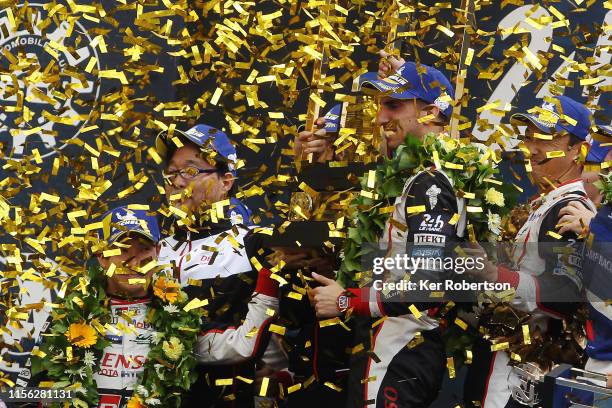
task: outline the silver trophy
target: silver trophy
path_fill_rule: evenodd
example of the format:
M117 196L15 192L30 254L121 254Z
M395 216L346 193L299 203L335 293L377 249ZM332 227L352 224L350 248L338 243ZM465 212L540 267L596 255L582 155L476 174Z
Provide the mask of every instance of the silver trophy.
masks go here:
M612 389L606 387L607 376L604 374L578 369L566 364L558 365L546 374L536 365L528 363L514 367L514 371L518 376L518 383L511 386L513 399L520 404L529 407L556 408L577 408L612 407Z

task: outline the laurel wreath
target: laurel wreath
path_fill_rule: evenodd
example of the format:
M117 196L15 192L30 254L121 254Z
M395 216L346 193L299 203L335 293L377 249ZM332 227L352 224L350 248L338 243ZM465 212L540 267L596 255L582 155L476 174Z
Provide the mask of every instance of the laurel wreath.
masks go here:
M600 174L600 177L598 181L594 183L594 184L603 195L602 203L607 204L612 203L612 172L607 174Z
M500 171L496 166L496 155L489 147L476 143L466 143L443 134L437 135L430 133L421 140L408 135L404 143L400 145L391 159L387 159L374 170L374 174L366 174L361 179L362 190L349 206L350 225L343 249L343 259L338 275L338 281L344 286L355 286L362 277L361 257L375 250L373 245L363 245L367 243L377 243L391 214L394 199L401 195L406 181L411 177L423 171L443 170L452 182L457 196L466 199L467 221L467 229L470 241L489 241L497 239L501 231L502 219L508 212L504 197L510 194L508 187L494 177Z
M52 382L52 388L73 389L76 397L66 403L58 403L53 406L84 408L98 405L99 396L94 375L96 366L95 361L100 359L104 350L110 343L106 336L110 331L116 334L117 329L111 326L110 300L105 291L103 270L99 267L89 269L87 276L74 277L68 281L66 294L61 303L52 311L52 322L49 333L44 335L40 347L33 352L32 369L33 374L42 373ZM128 408L154 407L180 407L181 396L197 380L196 361L193 351L201 324L202 314L199 309L191 307L187 296L180 288L177 282L166 276L157 276L153 281L153 295L147 311L146 320L154 329L153 341L141 376L128 403ZM74 331L81 334L75 338Z

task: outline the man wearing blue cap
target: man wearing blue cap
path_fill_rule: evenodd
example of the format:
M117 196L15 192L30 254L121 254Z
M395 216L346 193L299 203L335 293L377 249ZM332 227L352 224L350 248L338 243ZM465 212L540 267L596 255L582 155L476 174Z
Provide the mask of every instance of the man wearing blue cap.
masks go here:
M160 237L159 228L155 217L142 210L132 210L127 207L119 207L110 211L102 217L103 229L99 230L99 237L108 243L108 247L120 248L120 254L111 256L104 256L101 251L96 257L100 266L106 272L112 264L117 267L115 271L106 281L106 293L111 299L110 304L111 314L114 324L130 325L134 326L134 331L117 334L108 333L107 337L111 344L105 348L99 360L99 367L94 376L100 397L99 405L122 407L126 406L138 379L138 375L142 373L149 350L153 331L150 325L145 323L150 283L155 267L145 274L139 272L140 267L157 258L157 243ZM124 365L118 363L129 355L135 363ZM132 321L125 321L124 312L132 316Z
M529 313L528 325L531 333L538 331L554 339L562 335L560 322L565 318L572 316L581 300L582 280L579 272L581 263L581 238L575 232L567 231L561 235L556 232L561 218L560 211L569 204L576 203L594 211L595 206L588 197L581 178L582 170L582 157L588 143L591 122L589 109L564 95L544 99L541 104L524 113L514 114L511 118L512 124L526 127L523 143L529 153L527 165L541 194L529 203L531 209L527 220L517 233L512 252L512 267L496 265L486 260L484 269L471 271L470 276L490 282L508 283L517 291L511 305L518 311ZM504 350L491 352L489 343L474 346L474 359L466 380L465 401L468 406L480 406L486 408L502 408L517 405L511 396L520 382L520 374L511 367L509 351ZM481 249L465 249L470 256L482 256ZM571 361L557 361L562 356L551 356L551 364Z
M110 342L99 358L99 364L94 375L100 398L99 406L123 408L127 406L128 401L144 369L154 331L147 318L150 301L150 285L153 275L159 268L149 268L144 274L142 268L158 258L160 232L156 217L143 210L132 209L128 206L122 206L111 210L101 217L103 227L97 232L102 243L96 256L102 271L91 279L105 279L105 293L110 299L111 321L116 330L107 332L106 336ZM249 310L242 324L220 333L200 333L194 353L198 361L205 364L233 363L247 360L267 328L271 310L278 310L277 283L271 279L268 270L258 274L257 288L249 305ZM109 249L120 251L109 256L104 254ZM110 277L106 273L112 265L114 270Z
M351 362L348 407L426 407L436 398L444 375L446 359L437 321L428 312L440 304L409 302L398 292L377 292L368 287L344 290L338 283L317 274L312 275L322 286L312 290L317 315L322 318L337 316L349 309L356 318L356 343L360 345ZM432 67L407 61L388 77L380 77L391 72L366 73L359 78L361 91L375 92L380 101L375 124L383 127L388 152L392 154L404 141L408 135L421 139L430 132L441 134L449 122L452 111L451 102L455 93L451 83L440 71ZM452 183L443 171L433 170L419 173L407 181L401 196L396 200L392 217L386 224L380 244L391 251L410 254L431 249L432 243L459 241L464 233L464 224L450 221L455 214L464 214L465 210L454 190ZM414 215L409 208L424 207L425 211ZM418 338L418 346L405 347ZM415 306L419 311L419 319L412 310ZM408 228L398 228L393 226L404 225Z
M199 124L186 131L175 130L173 136L163 131L156 140L157 151L164 158L166 165L164 172L166 194L169 204L168 212L174 215L173 235L161 240L159 262L169 268L191 298L210 299L207 309L209 320L203 329L203 333L222 334L241 324L248 312L248 304L255 287L258 271L250 262L251 257L257 254L247 254L246 237L250 229L241 223L232 223L231 210L240 210L242 221L246 221L248 216L238 201L230 197L235 187L236 151L225 133L208 125ZM202 365L199 370L199 380L188 397L189 404L204 403L217 407L236 405L247 407L253 405L253 387L245 381L235 381L233 387L223 387L216 385L216 380L236 377L253 378L255 364L265 352L264 361L279 370L284 365L283 356L273 341L268 348L268 335L256 342L247 362L239 366L232 364L219 364L213 368ZM250 344L251 337L238 339Z
M236 168L238 164L237 155L235 148L225 133L207 125L199 124L184 132L177 129L171 137L165 132L161 132L156 139L156 148L161 155L167 159L167 166L164 172L164 178L167 183L166 192L169 201L179 209L186 210L189 214L185 221L188 226L192 223L197 224L203 220L198 219L204 210L208 210L210 204L229 198L229 203L223 205L223 212L234 222L251 225L250 212L246 206L233 196L236 189ZM182 140L189 142L183 146Z

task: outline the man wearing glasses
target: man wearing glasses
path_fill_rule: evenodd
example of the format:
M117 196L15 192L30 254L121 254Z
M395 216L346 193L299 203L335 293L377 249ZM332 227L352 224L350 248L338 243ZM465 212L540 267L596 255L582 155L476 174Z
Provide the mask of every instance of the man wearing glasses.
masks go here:
M247 251L244 240L250 229L243 224L249 217L247 208L234 198L237 159L236 150L225 133L208 125L199 124L186 131L175 130L171 136L166 131L159 134L156 141L156 149L166 162L164 173L166 195L169 207L160 209L175 218L169 236L161 242L159 263L170 267L174 275L181 283L190 297L209 301L205 308L208 314L208 322L201 333L222 333L240 325L246 317L252 293L260 288L255 287L258 271L250 262L252 256L260 257ZM266 322L243 338L246 363L239 365L218 364L213 368L200 366L199 378L188 397L189 406L206 402L207 406L221 407L230 406L250 407L253 403L253 387L251 383L255 373L254 364L265 352L269 335ZM284 359L278 348L272 342L265 360L278 369L282 367Z

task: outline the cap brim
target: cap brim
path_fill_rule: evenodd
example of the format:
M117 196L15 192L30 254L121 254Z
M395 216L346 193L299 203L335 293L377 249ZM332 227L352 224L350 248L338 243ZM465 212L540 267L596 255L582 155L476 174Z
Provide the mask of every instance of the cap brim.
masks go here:
M531 123L543 132L548 133L546 134L551 134L555 133L556 127L548 127L543 125L534 115L518 113L511 116L510 121L511 124L519 126L524 125Z
M419 99L419 96L403 85L395 81L388 79L379 79L376 72L369 72L360 76L359 81L359 90L361 90L365 87L372 87L381 92L395 99Z
M141 228L136 228L138 229L127 229L123 230L118 233L113 237L109 238L109 244L111 244L115 242L120 238L128 234L137 234L142 236L150 240L155 243L157 242L153 236Z
M167 131L163 130L156 135L155 144L156 151L157 151L161 158L165 160L168 151L168 147L170 143L167 139ZM175 129L173 134L180 136L197 145L197 146L201 146L200 142L195 137L188 134L180 130ZM177 147L173 142L171 146Z

